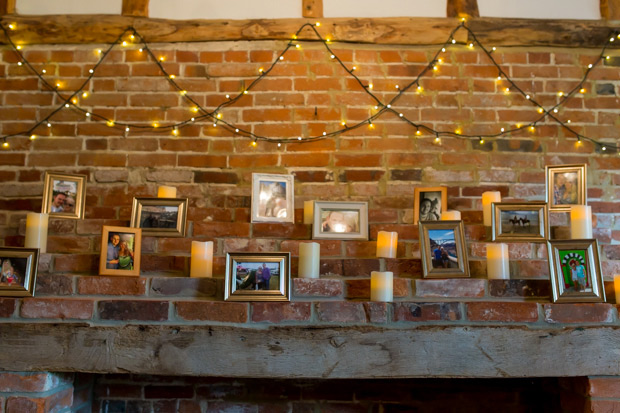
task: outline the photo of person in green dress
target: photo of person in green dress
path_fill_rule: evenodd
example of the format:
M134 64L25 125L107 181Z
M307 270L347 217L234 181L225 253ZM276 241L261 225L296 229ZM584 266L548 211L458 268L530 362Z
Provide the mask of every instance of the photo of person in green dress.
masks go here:
M132 250L129 246L127 241L124 240L119 243L118 262L118 269L125 270L133 270L134 260L134 254Z

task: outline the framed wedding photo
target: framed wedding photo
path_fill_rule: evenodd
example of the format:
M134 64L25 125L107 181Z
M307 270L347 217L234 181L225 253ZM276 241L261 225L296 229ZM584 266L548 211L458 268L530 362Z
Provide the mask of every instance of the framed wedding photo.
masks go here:
M569 212L572 205L585 205L587 196L587 168L586 164L581 164L577 165L568 165L546 166L546 187L548 208L550 212Z
M45 177L44 189L42 207L42 213L46 213L55 218L78 219L84 219L86 175L74 174L66 174L46 172Z
M39 254L39 249L35 248L0 247L0 296L34 296L36 283L37 270Z
M334 202L314 201L313 231L312 239L357 239L368 240L368 207L367 202Z
M225 300L230 301L290 301L290 253L276 252L268 253L227 253L226 260L225 293Z
M293 175L266 174L252 173L252 222L294 222L294 204L293 200L294 188L294 179Z
M438 278L469 277L469 267L467 253L465 246L464 231L463 221L440 221L436 222L420 221L419 228L421 250L423 269L423 276L426 278Z
M493 203L492 216L492 241L521 242L545 242L549 237L549 233L547 203L543 202L502 202L498 203Z
M553 240L547 242L553 297L553 302L605 302L605 294L599 256L598 244L596 238L586 240Z
M414 190L414 224L416 224L420 221L439 221L441 218L441 213L447 210L447 187L416 187Z
M185 237L186 232L186 223L188 199L174 198L134 198L133 202L130 226L134 228L141 228L144 236Z
M113 226L103 226L99 273L101 275L126 276L139 276L140 272L141 246L141 238L142 230L139 228L119 227Z

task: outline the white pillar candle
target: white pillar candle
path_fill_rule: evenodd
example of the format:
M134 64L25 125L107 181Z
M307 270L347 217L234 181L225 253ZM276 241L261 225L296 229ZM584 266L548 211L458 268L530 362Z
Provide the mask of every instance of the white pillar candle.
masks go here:
M168 186L159 186L158 189L158 198L176 198L177 194L177 189L176 187Z
M320 260L320 244L313 242L309 242L305 243L300 243L299 248L299 253L298 276L302 278L319 278Z
M377 257L396 258L397 253L397 249L398 233L396 232L378 231L377 248Z
M459 211L453 210L448 210L441 213L441 220L461 220L461 214Z
M371 301L388 302L393 301L393 273L388 271L387 272L371 271L371 293L370 295Z
M487 269L488 279L510 279L509 264L509 256L508 245L503 243L498 243L496 244L487 244Z
M482 196L483 218L485 226L492 226L492 202L501 202L501 196L500 192L496 191L483 192Z
M618 304L620 304L620 274L614 276L614 288L616 300L617 305Z
M192 241L191 250L191 254L190 277L212 277L213 251L213 242L211 241L206 242Z
M312 224L313 222L314 206L314 201L304 201L304 213L303 218L304 216L303 223L306 224Z
M581 205L572 205L570 214L571 230L571 239L590 239L593 237L592 232L592 217L591 206Z
M41 254L46 252L49 214L35 213L32 212L27 214L26 221L25 248L39 248Z

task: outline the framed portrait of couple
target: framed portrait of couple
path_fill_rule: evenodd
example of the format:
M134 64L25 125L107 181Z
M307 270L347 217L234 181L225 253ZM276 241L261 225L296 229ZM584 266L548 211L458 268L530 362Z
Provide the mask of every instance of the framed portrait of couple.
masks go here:
M426 278L442 278L469 277L469 266L465 241L463 221L440 221L436 222L420 221L419 223L420 245L422 258L423 276Z
M421 221L437 221L441 220L441 213L447 210L447 187L416 187L414 190L414 225Z
M266 174L252 173L252 207L251 222L294 222L294 175Z
M568 165L546 166L546 186L548 207L550 212L566 212L570 211L572 205L585 205L587 198L587 168L586 164L580 164L578 165Z
M290 301L290 252L270 252L268 253L227 253L226 260L225 293L225 300L230 301Z
M35 291L39 252L39 248L0 247L0 296L34 296Z
M128 276L139 276L140 272L141 252L141 240L142 230L139 228L119 227L113 226L104 226L102 230L102 236L99 271L99 275Z
M42 213L46 213L55 218L80 219L84 219L85 195L86 175L53 173L46 172L45 177L44 189L42 207Z

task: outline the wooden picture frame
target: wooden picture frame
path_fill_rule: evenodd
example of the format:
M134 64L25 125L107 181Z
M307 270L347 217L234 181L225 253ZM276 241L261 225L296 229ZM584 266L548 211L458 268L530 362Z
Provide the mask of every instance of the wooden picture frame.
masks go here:
M225 300L230 301L290 301L290 252L271 252L267 253L226 253ZM264 275L266 270L268 274Z
M443 186L439 187L418 187L414 188L414 225L421 221L437 221L441 220L441 213L447 210L447 187Z
M547 202L501 202L492 204L492 241L509 242L545 242L549 237L549 228Z
M314 201L314 209L312 235L312 239L355 239L368 240L368 202L336 202Z
M133 200L130 227L135 228L141 228L144 236L183 237L186 235L186 227L188 198L134 198Z
M0 297L23 297L34 296L35 292L39 253L39 248L0 247Z
M139 276L140 272L141 252L141 238L142 230L138 228L107 226L103 226L102 233L99 273L101 275L126 276Z
M294 179L293 175L268 174L252 173L252 209L251 222L294 222Z
M605 302L605 292L600 264L598 243L596 239L587 239L583 240L553 240L547 242L553 298L553 302Z
M464 228L463 221L419 221L419 226L420 242L422 259L423 273L424 278L440 278L469 277L469 268L466 245L464 235Z
M565 165L545 166L546 176L546 188L548 208L550 212L569 212L572 205L585 205L587 200L587 164L577 164L575 165Z
M46 172L45 174L43 198L42 203L42 213L47 213L53 218L80 219L84 219L85 200L86 184L87 176L79 174L69 174Z

